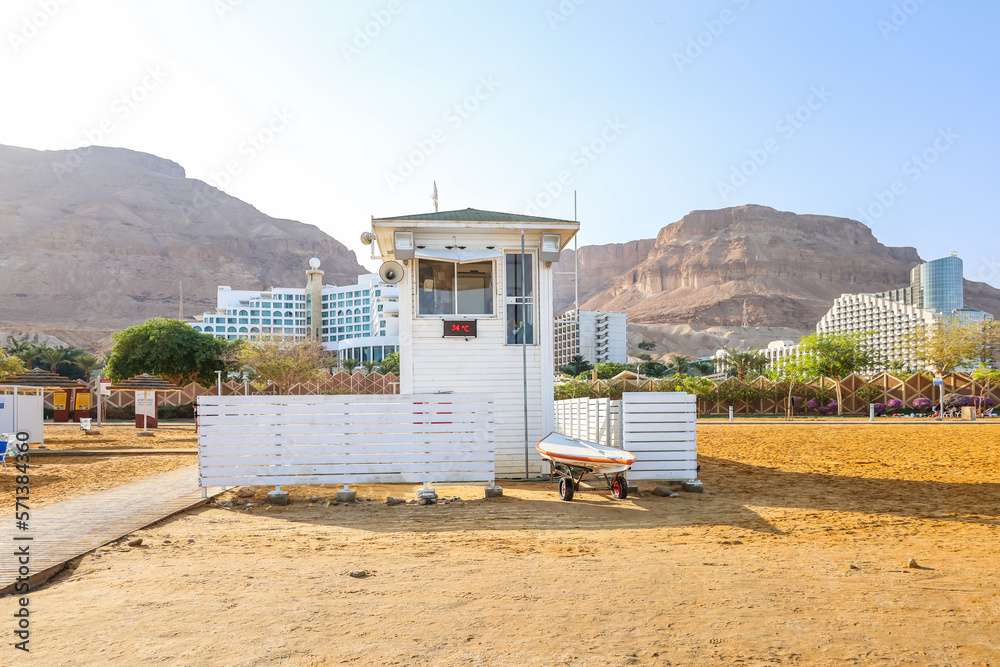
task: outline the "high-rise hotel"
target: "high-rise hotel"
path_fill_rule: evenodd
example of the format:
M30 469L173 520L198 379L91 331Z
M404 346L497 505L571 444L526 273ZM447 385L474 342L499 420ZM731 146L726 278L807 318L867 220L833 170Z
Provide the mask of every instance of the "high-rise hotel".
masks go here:
M928 325L947 319L956 319L964 325L993 319L993 315L964 305L963 263L956 253L950 256L921 264L911 269L909 286L873 294L844 294L837 298L828 312L821 318L816 328L818 333L833 332L868 333L867 342L887 363L900 359L907 367L916 368L917 361L905 344L906 336L919 326Z
M234 290L228 286L218 286L217 309L197 316L188 324L197 330L220 338L252 340L262 335L277 335L294 340L318 340L329 350L337 351L340 359L352 358L361 361L379 361L399 349L398 286L385 283L375 274L360 275L356 284L344 286L323 285L319 259L312 259L306 272L307 280L305 288L275 287L265 291Z

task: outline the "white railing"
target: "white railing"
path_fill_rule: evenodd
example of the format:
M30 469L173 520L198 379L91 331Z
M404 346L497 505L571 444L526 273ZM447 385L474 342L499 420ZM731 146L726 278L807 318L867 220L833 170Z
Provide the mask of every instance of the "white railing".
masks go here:
M410 395L338 396L202 396L198 398L199 485L203 486L381 483L492 483L495 469L494 411L492 394L414 394Z
M696 396L681 392L625 392L621 401L606 399L570 399L556 402L556 430L565 435L601 444L622 448L635 454L637 459L629 474L632 479L683 481L696 479L698 475L696 425Z

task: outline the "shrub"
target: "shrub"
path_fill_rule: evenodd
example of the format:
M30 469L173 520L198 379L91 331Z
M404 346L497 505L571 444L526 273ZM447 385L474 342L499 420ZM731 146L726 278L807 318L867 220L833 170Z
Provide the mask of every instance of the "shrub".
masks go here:
M822 406L818 408L817 407L817 412L824 415L828 414L830 411L830 407L828 406Z
M806 409L809 410L816 410L818 405L816 401L817 400L810 400L806 405Z
M886 414L886 408L887 408L886 404L881 403L877 402L873 404L874 408L874 412L876 416L882 416Z
M911 404L914 409L921 410L926 410L932 407L933 403L930 399L926 398L916 398L911 401Z
M902 402L898 399L891 399L887 402L886 407L890 410L896 410L902 407Z

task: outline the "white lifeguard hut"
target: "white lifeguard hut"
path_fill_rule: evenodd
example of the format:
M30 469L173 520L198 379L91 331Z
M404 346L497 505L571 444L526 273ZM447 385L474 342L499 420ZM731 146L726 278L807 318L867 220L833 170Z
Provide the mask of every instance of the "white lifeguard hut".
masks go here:
M361 238L366 243L376 242L375 258L382 258L382 280L399 283L400 393L469 392L494 394L496 469L497 478L517 478L541 473L541 460L533 445L554 429L553 350L553 263L579 230L579 222L472 209L372 219L372 229Z

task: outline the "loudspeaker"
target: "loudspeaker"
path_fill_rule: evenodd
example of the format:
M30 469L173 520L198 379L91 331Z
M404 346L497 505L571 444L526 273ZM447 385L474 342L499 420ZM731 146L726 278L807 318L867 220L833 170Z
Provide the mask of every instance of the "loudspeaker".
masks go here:
M379 271L380 278L385 282L391 284L399 283L403 276L403 268L397 261L387 261L382 264Z

